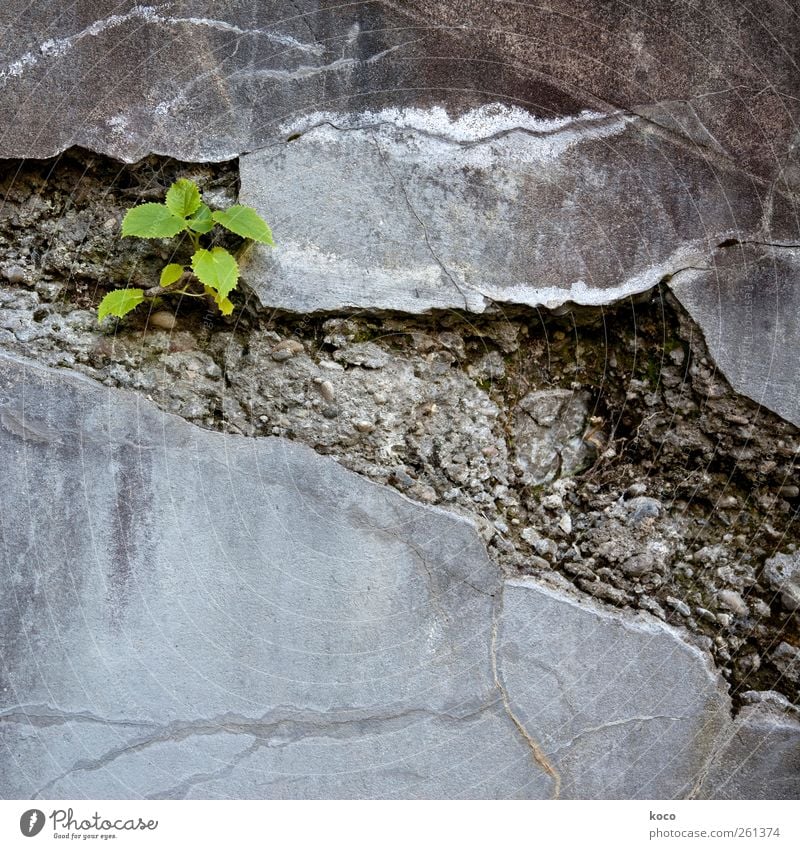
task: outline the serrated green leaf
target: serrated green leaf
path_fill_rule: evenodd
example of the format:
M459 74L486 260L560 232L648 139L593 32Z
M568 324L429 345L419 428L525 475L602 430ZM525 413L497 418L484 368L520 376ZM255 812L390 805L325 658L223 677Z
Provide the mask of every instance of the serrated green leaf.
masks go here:
M213 228L214 224L211 211L207 205L203 203L195 215L187 220L188 228L196 233L203 234L207 233Z
M171 263L166 266L163 269L160 276L160 284L163 288L169 286L180 279L184 272L184 266L176 263Z
M213 220L237 235L272 246L274 245L271 229L256 211L250 207L235 205L226 210L216 211L212 214Z
M122 225L122 235L146 238L166 238L174 236L186 228L186 223L184 219L177 216L164 205L155 203L147 203L133 208L126 213Z
M139 305L144 299L144 290L135 288L120 290L114 290L106 295L101 302L98 308L98 320L102 321L106 316L110 315L122 317Z
M165 203L167 208L176 215L184 218L196 212L200 207L202 202L199 190L195 183L187 179L178 179L168 190Z
M212 297L223 315L230 315L234 308L233 304L228 298L224 297L209 287L205 285L205 292Z
M200 249L196 251L192 258L192 269L200 282L218 292L222 297L226 297L236 286L239 274L238 266L234 257L226 249L219 247L215 247L210 250Z

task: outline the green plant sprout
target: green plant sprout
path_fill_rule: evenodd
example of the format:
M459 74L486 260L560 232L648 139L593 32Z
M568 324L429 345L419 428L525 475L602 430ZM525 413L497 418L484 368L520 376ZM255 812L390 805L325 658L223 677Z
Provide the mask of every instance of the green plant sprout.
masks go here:
M152 239L171 238L188 232L194 250L189 265L170 263L161 270L159 286L151 289L130 288L113 290L104 297L98 308L98 321L109 315L122 317L142 303L167 293L190 297L212 297L223 315L229 315L234 307L228 297L238 284L239 270L236 258L227 250L219 246L203 247L201 241L217 224L252 243L258 242L275 247L270 227L253 208L237 205L214 212L203 202L198 186L189 179L179 179L168 189L164 203L144 203L129 210L122 221L122 236ZM202 293L189 291L198 284L204 288Z

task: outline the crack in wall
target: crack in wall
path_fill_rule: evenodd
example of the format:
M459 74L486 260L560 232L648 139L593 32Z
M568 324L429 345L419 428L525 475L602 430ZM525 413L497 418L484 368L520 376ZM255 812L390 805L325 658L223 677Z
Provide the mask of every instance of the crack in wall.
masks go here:
M158 6L137 5L127 13L112 15L94 22L80 31L74 34L46 40L40 44L37 51L29 51L6 65L0 72L0 79L20 76L29 68L33 67L46 60L63 57L85 38L95 37L133 21L140 21L144 24L182 25L207 28L242 36L263 36L280 45L318 56L323 54L326 48L319 43L307 44L283 33L258 28L246 29L224 20L201 17L180 17L160 14L160 10L167 8L171 3Z
M153 800L170 800L185 799L190 790L199 785L218 780L232 773L237 767L264 746L261 740L255 740L251 745L231 758L230 762L219 768L211 771L194 773L166 792L159 792L147 795L144 799Z
M500 694L503 706L506 714L526 744L537 767L552 779L553 785L551 798L556 799L560 798L561 782L561 776L545 753L516 714L512 706L508 692L502 680L498 660L498 640L499 620L502 615L503 603L502 592L496 604L496 611L493 618L490 645L490 654L492 674L495 686Z
M341 133L361 132L370 133L386 128L401 133L407 133L466 149L470 149L491 144L516 134L536 139L546 139L567 134L577 134L581 141L621 133L627 125L637 120L638 116L626 115L622 113L606 114L584 113L553 122L555 126L539 129L517 124L474 138L458 138L456 129L450 133L433 130L412 122L405 124L401 121L402 112L398 110L397 119L380 119L380 113L372 120L363 123L358 121L347 124L336 122L349 116L345 113L329 113L313 114L295 122L282 125L280 130L287 135L305 135L325 127ZM284 140L277 140L269 144L246 152L255 153L280 143ZM412 114L417 110L409 109Z
M386 155L373 132L371 136L380 159L395 186L399 189L404 199L407 208L419 224L422 230L425 243L431 256L444 275L455 287L463 299L465 310L470 308L469 300L461 287L439 256L433 247L427 227L412 203L405 187L395 174L389 163Z
M645 715L643 716L635 716L607 722L591 727L583 729L577 733L570 739L551 750L551 755L555 754L570 748L577 742L586 737L608 729L622 727L626 725L637 723L643 723L655 721L693 721L695 717L687 716L655 715L650 716Z
M70 712L58 710L47 705L20 705L0 712L0 723L12 723L26 725L36 728L44 728L76 722L77 723L100 724L106 726L155 729L159 727L158 723L144 720L113 719L100 716L87 711Z
M35 791L31 798L45 798L48 791L73 773L104 769L123 756L140 752L157 744L180 743L192 737L225 734L244 735L256 738L253 750L262 746L283 747L311 738L322 737L333 740L343 740L373 734L391 734L427 719L457 725L474 722L495 708L496 702L489 702L459 713L416 708L379 715L361 711L356 717L336 718L337 715L300 710L293 714L287 713L285 708L277 708L256 719L229 713L205 720L175 721L159 726L148 726L150 733L122 745L109 749L99 756L79 760ZM117 720L109 724L137 726L133 723Z

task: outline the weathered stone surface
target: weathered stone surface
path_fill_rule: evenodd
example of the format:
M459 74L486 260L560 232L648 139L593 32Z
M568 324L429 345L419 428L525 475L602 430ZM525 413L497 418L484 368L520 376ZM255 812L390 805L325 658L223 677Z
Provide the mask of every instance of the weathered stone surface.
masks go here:
M480 3L475 0L393 0L346 6L326 0L275 0L254 4L187 0L178 6L99 2L74 4L53 16L51 4L9 0L0 12L4 34L0 62L2 136L0 156L43 157L76 143L133 160L150 149L186 159L224 159L273 141L284 117L320 108L356 110L446 103L453 110L494 100L523 104L538 116L573 115L585 108L608 110L609 106L644 115L713 155L725 156L761 176L780 175L783 184L798 182L791 145L797 124L797 69L791 58L800 37L800 23L789 6L759 1L712 0L701 8L644 0L626 5L568 0L556 4Z
M630 616L585 603L521 578L506 582L498 641L498 666L510 698L511 710L525 727L535 728L538 743L558 777L563 798L682 798L689 795L721 732L728 728L730 703L723 684L703 652L683 641L675 630L647 615Z
M552 781L533 764L528 746L505 711L492 671L492 624L500 577L470 523L366 481L306 448L278 439L254 440L204 432L131 396L5 358L0 361L0 451L3 461L2 669L0 730L7 753L0 768L0 797L224 796L549 796Z
M732 799L800 799L800 714L784 698L774 693L750 693L744 695L752 703L743 708L711 763L697 795L701 798Z
M564 303L601 304L647 289L681 268L700 265L718 243L760 230L764 202L752 180L678 145L644 121L619 114L586 113L574 119L538 121L521 109L481 108L453 121L443 109L347 114L320 113L286 125L287 136L302 132L300 138L241 158L242 201L259 209L274 226L278 248L254 250L247 277L265 305L307 311L355 306L420 312L435 308L461 308L480 312L492 301L556 307Z
M0 514L3 559L0 565L0 736L7 755L0 765L0 798L279 798L288 797L535 798L682 797L707 775L708 757L731 727L728 696L705 655L660 621L578 601L530 579L501 581L471 523L441 510L420 506L296 444L279 439L249 439L204 431L120 391L4 356L0 358L0 453L5 471Z
M526 486L538 486L561 475L572 476L586 464L591 456L590 448L583 439L589 415L589 394L561 389L531 391L520 400L514 416L514 459L522 474L521 483Z
M800 553L794 552L790 553L780 553L767 560L764 567L764 577L770 587L780 598L784 608L792 612L800 609Z
M127 2L74 4L54 17L50 5L10 0L0 12L5 37L0 48L0 157L45 157L77 143L131 162L152 151L196 161L225 159L252 152L244 161L244 196L263 209L276 227L278 250L256 256L250 280L265 304L296 311L357 307L415 312L454 308L482 311L492 302L556 306L568 301L600 305L643 290L680 269L704 266L713 247L730 239L793 242L800 237L793 193L800 185L797 100L798 70L791 57L800 36L800 18L773 2L715 0L701 9L647 0L625 5L595 2L539 4L398 0L344 6L327 0L277 0L256 4L187 0L178 7ZM794 361L792 293L782 292L779 309L758 322L775 333L776 373L730 363L737 386L797 422L795 383L782 375ZM732 297L722 303L729 323L739 329L751 319ZM715 279L703 278L693 304L715 298ZM763 336L751 353L763 354Z
M702 330L714 360L734 388L800 427L800 393L797 383L800 364L800 248L751 244L731 246L717 251L707 263L706 270L692 268L670 280L670 287Z

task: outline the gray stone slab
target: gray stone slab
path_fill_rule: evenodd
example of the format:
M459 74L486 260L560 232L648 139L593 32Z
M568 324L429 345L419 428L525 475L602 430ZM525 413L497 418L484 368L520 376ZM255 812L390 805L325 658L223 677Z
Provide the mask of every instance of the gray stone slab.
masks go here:
M539 117L576 114L582 110L612 107L643 115L687 140L765 177L796 183L798 170L791 150L798 119L798 70L791 57L800 37L800 23L788 4L748 2L746 14L737 0L711 0L701 6L686 4L665 10L656 0L640 0L623 10L602 0L562 0L557 4L480 3L473 0L395 0L351 5L319 0L267 0L260 2L185 0L179 4L94 1L54 8L51 2L6 1L0 11L0 157L44 157L77 143L129 160L151 150L190 160L228 158L274 140L285 117L323 108L359 111L365 108L446 104L450 111L495 100L523 104Z
M751 693L744 696L751 702L743 708L711 763L698 793L699 798L732 799L800 799L800 716L798 710L777 693Z
M674 277L669 286L701 329L714 360L735 390L751 398L796 425L800 426L800 392L797 387L800 370L800 249L753 244L729 247L716 252L705 266L707 270L689 270Z
M586 113L577 118L540 121L519 108L483 107L453 120L443 109L394 110L356 115L322 112L286 125L286 134L301 137L241 158L241 200L257 208L274 227L277 249L255 248L245 276L265 305L304 312L352 307L420 312L455 307L480 312L492 301L554 307L565 303L602 304L648 289L679 269L699 265L720 241L744 238L761 227L763 199L750 179L713 163L703 154L678 146L646 122L620 114Z
M531 760L531 751L505 710L492 672L492 626L500 579L471 523L438 509L421 507L391 490L366 481L302 446L277 439L255 440L202 431L130 395L4 357L0 359L0 453L3 465L0 706L0 727L8 757L0 762L0 797L184 796L196 785L214 796L454 796L547 797L553 783Z
M497 663L513 713L535 739L559 781L561 797L598 799L683 798L689 796L721 733L729 727L730 700L708 656L682 639L678 632L651 616L612 611L521 579L506 582L498 643Z

